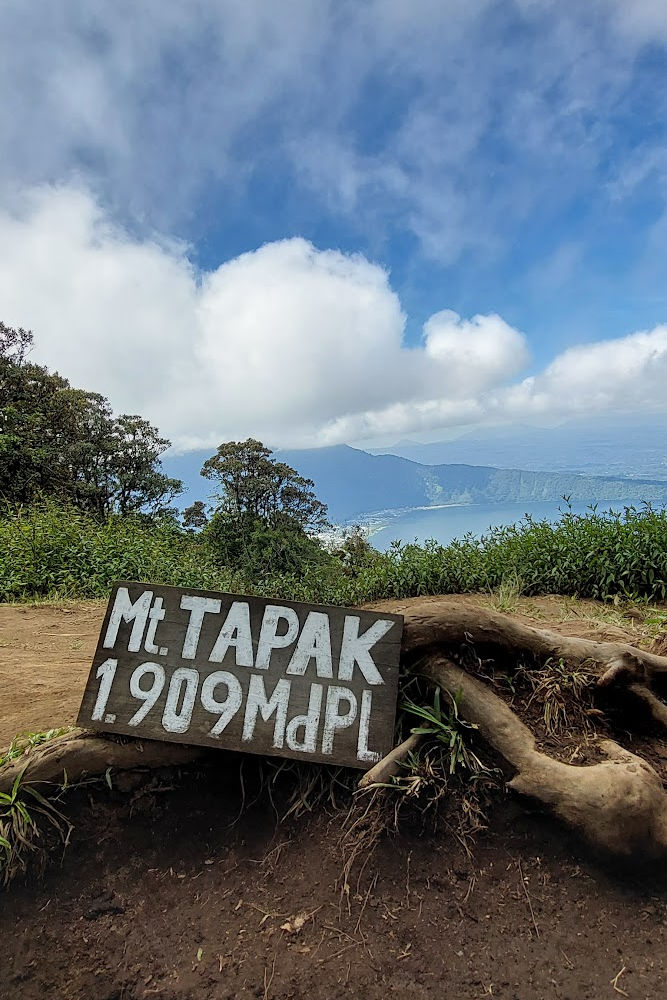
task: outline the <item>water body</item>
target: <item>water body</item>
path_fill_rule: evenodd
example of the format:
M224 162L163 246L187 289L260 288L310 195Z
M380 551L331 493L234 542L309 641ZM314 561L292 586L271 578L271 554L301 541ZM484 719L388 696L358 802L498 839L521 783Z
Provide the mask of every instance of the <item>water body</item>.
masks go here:
M407 543L416 541L420 543L432 539L444 545L471 532L477 536L486 533L490 527L515 524L528 513L536 520L558 521L562 510L566 509L563 501L543 501L539 502L511 502L492 504L455 505L431 508L415 508L396 513L387 512L372 519L373 532L369 540L378 550L385 551L395 539ZM639 501L598 501L597 511L623 510L626 505L640 507ZM589 510L590 504L583 502L572 503L572 511L582 515Z

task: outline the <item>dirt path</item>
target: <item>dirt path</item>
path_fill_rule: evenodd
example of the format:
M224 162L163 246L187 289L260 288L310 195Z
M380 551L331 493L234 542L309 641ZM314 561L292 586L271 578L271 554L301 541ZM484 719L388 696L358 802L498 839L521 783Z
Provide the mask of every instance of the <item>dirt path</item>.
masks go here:
M0 605L0 748L9 744L13 737L27 731L40 731L73 723L76 717L100 628L106 602L98 601L29 606L25 605Z

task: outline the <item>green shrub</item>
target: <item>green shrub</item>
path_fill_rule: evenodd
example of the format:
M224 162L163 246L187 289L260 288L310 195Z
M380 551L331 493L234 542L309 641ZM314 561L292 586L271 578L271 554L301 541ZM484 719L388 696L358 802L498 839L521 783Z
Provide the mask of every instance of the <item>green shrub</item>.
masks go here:
M138 579L167 584L203 587L229 586L232 574L225 574L216 569L208 553L170 518L149 519L140 515L121 517L116 515L102 522L74 508L46 500L28 507L6 508L0 519L0 600L17 600L51 596L70 597L106 596L113 581L120 579Z
M245 567L220 565L220 549L206 533L185 532L172 518L115 517L99 522L75 509L45 501L27 508L6 508L0 515L0 600L18 600L52 596L81 597L106 596L114 579L133 579L328 604L355 604L386 598L496 590L509 580L521 581L521 592L528 595L554 593L607 600L620 596L662 600L667 597L667 512L646 506L639 509L629 507L619 513L599 513L593 508L583 516L566 509L557 524L526 518L514 526L494 528L480 538L469 535L444 547L431 540L423 545L394 543L387 553L371 553L362 547L343 556L313 549L314 542L298 547L270 533L264 538L257 535L253 558Z
M528 516L515 525L494 528L479 539L470 535L445 547L430 541L423 546L394 544L382 559L361 572L357 582L357 600L371 600L386 597L399 598L424 594L453 593L496 590L508 579L521 580L521 592L528 595L551 593L608 600L618 596L664 600L667 595L667 511L644 506L639 509L629 506L621 512L599 513L594 507L581 516L566 508L557 522L537 521Z
M232 517L221 511L216 511L200 536L200 541L219 566L235 566L247 579L260 581L285 574L299 574L309 572L317 566L330 562L330 558L321 545L290 517L276 517L272 524L259 517L248 514Z

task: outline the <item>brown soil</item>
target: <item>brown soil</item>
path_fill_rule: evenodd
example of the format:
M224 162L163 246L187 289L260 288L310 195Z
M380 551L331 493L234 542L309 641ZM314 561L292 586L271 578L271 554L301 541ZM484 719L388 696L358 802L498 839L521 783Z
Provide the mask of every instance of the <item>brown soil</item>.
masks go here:
M0 694L2 709L0 716L0 748L6 746L18 734L41 731L74 723L96 645L104 612L105 601L40 605L0 605Z
M96 785L73 792L64 804L76 827L61 864L52 862L44 878L14 883L0 899L0 999L31 1000L48 996L71 1000L102 1000L240 998L330 1000L337 997L482 998L654 998L663 994L666 978L667 908L663 876L611 872L589 856L565 830L506 795L493 806L489 831L480 835L470 857L455 836L405 828L399 837L386 836L347 895L341 892L340 814L280 825L264 799L238 820L241 798L234 755L220 754L220 766L163 773L132 793ZM101 603L0 608L0 746L19 732L68 724L76 715L103 610ZM545 599L520 602L518 613L527 620L574 634L638 640L644 635L638 618L616 616L592 603ZM252 768L248 768L245 792L252 799ZM383 603L399 613L409 601Z

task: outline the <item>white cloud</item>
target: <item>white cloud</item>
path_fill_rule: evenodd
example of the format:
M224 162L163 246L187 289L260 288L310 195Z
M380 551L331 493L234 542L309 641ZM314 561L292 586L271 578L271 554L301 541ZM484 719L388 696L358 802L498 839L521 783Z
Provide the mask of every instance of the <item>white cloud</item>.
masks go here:
M279 6L259 0L144 0L139 5L132 0L70 0L64 5L46 0L7 0L0 5L0 128L3 139L0 180L11 194L13 184L63 182L75 174L83 175L123 217L138 223L182 223L195 206L203 188L224 180L228 190L244 185L249 133L286 102L293 104L293 118L301 122L309 107L301 101L303 79L314 77L330 23L326 7L321 18L312 0L294 0ZM261 148L258 136L253 144L255 154Z
M145 230L187 231L204 195L240 200L254 172L267 164L303 197L333 208L379 242L391 231L412 233L426 256L449 264L468 249L497 251L533 213L603 189L597 172L609 149L619 111L632 88L635 57L643 44L663 37L667 26L664 0L599 0L595 3L469 0L380 0L343 4L338 0L292 0L286 5L257 0L143 0L71 0L63 5L46 0L6 0L0 6L0 198L11 199L18 184L65 183L82 176L122 220ZM649 112L657 122L665 115L658 86Z
M467 394L480 392L496 386L501 381L515 375L525 368L529 358L525 338L497 315L475 316L470 320L463 320L452 310L443 310L430 317L424 326L425 340L425 354L447 372L449 395L455 394L457 387L464 387Z
M585 415L589 413L633 410L648 413L653 409L667 410L667 399L664 388L667 383L667 325L662 324L649 331L640 331L622 338L570 348L551 362L541 374L527 379L503 394L499 402L513 417L531 418L542 414L565 417L572 414Z
M518 381L528 361L526 338L495 314L464 319L445 309L426 321L420 346L408 348L403 341L404 315L385 270L361 256L317 249L301 238L272 243L229 261L204 276L194 272L183 246L159 240L142 240L111 224L90 195L80 190L41 188L25 196L14 213L0 213L0 318L10 324L32 327L37 339L35 358L59 370L77 385L107 393L117 410L143 413L181 448L216 445L221 441L253 434L276 446L334 443L450 426L545 419L627 409L667 408L667 327L571 349L553 360L542 372Z
M629 37L641 43L649 42L654 43L667 38L667 6L663 0L613 0L604 0L605 4L609 7L615 23L618 29Z

